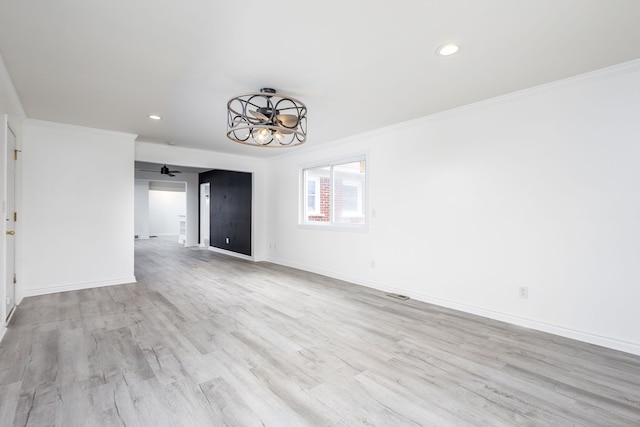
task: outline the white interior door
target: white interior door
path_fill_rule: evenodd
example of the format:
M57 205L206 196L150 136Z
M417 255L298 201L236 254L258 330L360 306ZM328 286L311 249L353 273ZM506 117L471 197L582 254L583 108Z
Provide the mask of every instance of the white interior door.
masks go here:
M5 309L6 319L9 319L15 306L15 190L16 136L8 125L7 128L7 142L6 149L7 169L6 173L7 197L5 211L6 252L6 274L5 281L6 285L5 300Z

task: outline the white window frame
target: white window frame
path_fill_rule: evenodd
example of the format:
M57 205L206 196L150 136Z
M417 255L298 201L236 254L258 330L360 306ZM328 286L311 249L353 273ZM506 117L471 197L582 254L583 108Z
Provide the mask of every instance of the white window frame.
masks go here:
M369 165L368 159L366 154L352 156L315 163L302 165L300 167L299 222L298 226L301 228L364 232L368 231L369 216L368 213L368 197ZM358 212L353 211L353 214L343 215L343 217L358 216L363 216L363 223L352 224L348 223L335 223L335 211L336 204L334 198L335 192L334 171L334 167L350 163L359 162L365 161L365 175L363 184L353 180L353 185L358 187ZM327 166L330 170L329 177L330 181L331 201L330 217L329 221L308 221L307 218L310 212L307 208L307 197L305 177L305 172L310 169L322 168ZM320 204L317 209L321 210ZM315 180L320 178L310 178ZM317 215L321 215L320 211ZM312 216L316 216L312 212Z

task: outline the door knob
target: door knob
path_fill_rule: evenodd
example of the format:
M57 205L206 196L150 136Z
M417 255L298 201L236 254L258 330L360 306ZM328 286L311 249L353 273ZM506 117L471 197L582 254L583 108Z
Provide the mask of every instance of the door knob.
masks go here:
M9 235L15 235L15 231L7 231L6 234Z

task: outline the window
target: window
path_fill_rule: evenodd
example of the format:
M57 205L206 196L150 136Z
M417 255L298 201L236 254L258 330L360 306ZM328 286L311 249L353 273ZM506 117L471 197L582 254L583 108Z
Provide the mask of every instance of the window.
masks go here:
M304 184L305 194L304 199L306 202L304 212L305 221L310 222L327 222L331 221L329 196L330 192L330 167L318 167L304 170Z
M353 160L333 163L304 169L302 175L303 182L302 207L302 216L301 223L306 224L329 225L366 225L365 205L366 163L364 157Z
M307 193L307 215L312 216L316 216L320 215L320 179L315 177L310 177L307 181L306 185Z
M341 203L340 209L335 213L340 213L342 217L354 217L363 216L362 201L362 187L361 183L354 181L344 181L341 183L336 185L336 195L342 195L338 199ZM336 202L336 207L339 205Z

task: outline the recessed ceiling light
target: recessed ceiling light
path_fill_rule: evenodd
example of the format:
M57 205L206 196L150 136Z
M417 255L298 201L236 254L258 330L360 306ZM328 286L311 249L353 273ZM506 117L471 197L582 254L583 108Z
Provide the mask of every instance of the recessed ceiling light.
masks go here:
M161 116L157 115L149 115L147 116L149 119L156 120L161 120L162 118Z
M439 47L436 51L437 54L441 56L447 56L455 54L459 50L459 46L456 44L452 43L448 43Z

